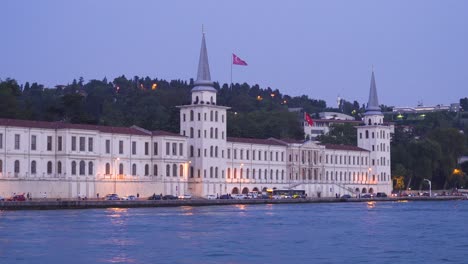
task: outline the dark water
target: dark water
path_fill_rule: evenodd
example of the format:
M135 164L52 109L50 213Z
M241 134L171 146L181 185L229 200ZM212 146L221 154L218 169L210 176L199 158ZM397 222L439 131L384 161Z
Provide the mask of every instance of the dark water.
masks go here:
M222 263L468 263L468 201L449 201L445 202L393 202L283 205L251 205L196 207L75 210L40 211L0 211L0 263Z

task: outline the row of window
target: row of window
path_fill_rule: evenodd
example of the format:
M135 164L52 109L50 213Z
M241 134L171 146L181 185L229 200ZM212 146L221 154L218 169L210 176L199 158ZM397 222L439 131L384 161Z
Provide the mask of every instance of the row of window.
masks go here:
M351 156L331 155L329 160L329 155L325 155L325 162L328 164L338 164L359 165L363 165L367 166L368 164L368 157Z
M379 130L377 133L373 132L371 134L371 138L377 138L386 139L390 139L390 133L385 133L385 131L383 130ZM369 131L367 130L365 130L365 138L368 139L370 135ZM363 137L362 133L360 132L359 134L359 138L362 139Z
M301 158L302 164L306 164L305 163L307 159L308 164L309 163L317 164L318 162L321 163L322 161L322 156L316 151L307 151L303 150L302 152L301 150ZM289 162L290 162L294 161L292 159L293 154L289 154ZM297 162L299 159L299 155L297 154L295 154L295 161Z
M218 139L218 128L215 128L211 127L210 130L210 134L209 138L214 139ZM192 127L190 127L190 138L194 138L195 137L194 132L194 128ZM202 137L201 132L201 130L199 129L197 134L199 139L200 138ZM223 139L225 138L225 134L223 130L221 133L221 139ZM207 138L207 130L204 130L204 134L203 137L206 138ZM183 132L183 136L186 136L186 133L184 129Z
M172 176L171 174L171 167L168 163L166 166L166 175L167 177L171 176L175 177L178 176L183 177L184 174L183 165L179 165L179 167L175 164L172 165ZM144 169L144 175L149 177L150 173L150 168L149 164L145 164ZM110 163L106 163L105 168L105 174L108 175L112 174L111 172L111 168ZM123 176L124 172L124 164L120 163L118 167L118 174ZM136 176L138 171L137 170L137 164L132 164L132 170L131 175ZM158 176L158 166L159 165L155 164L153 166L153 170L152 175L157 176Z
M210 116L209 120L212 122L218 122L218 111L216 111L210 110ZM189 116L189 120L191 121L195 121L195 114L194 110L190 110ZM201 121L201 112L198 112L197 115L197 120L200 121ZM204 115L204 121L207 121L207 113L203 113ZM225 115L221 114L221 122L224 123L224 116ZM186 116L184 112L183 117L183 122L187 121L186 120Z
M267 169L261 170L263 169L252 169L252 175L250 175L251 170L248 168L246 169L245 170L245 178L247 179L251 178L253 179L257 179L261 180L262 179L267 180L269 175L269 178L271 180L275 179L279 181L281 176L281 180L284 180L284 176L285 172L284 170L278 170L278 168L275 172L273 169L270 169L269 174ZM241 167L238 171L235 167L232 171L233 174L231 176L231 168L227 168L227 177L229 180L232 176L233 179L237 179L238 176L241 180L242 179L244 178L244 169L242 168ZM258 170L258 175L257 173ZM239 176L238 174L239 171Z
M238 154L238 149L234 149L228 148L227 151L227 158L231 160L231 150L232 152L232 157L235 161L239 158L239 160L244 160L244 156L246 160L250 160L251 157L254 161L257 157L260 162L263 158L264 161L279 161L283 162L284 160L284 152L281 152L281 156L279 151L270 151L252 150L251 152L247 149L248 150L240 149L239 152L239 156L236 154ZM250 157L250 153L252 154ZM245 152L245 157L244 155Z
M326 180L344 181L348 181L358 182L371 180L371 179L368 172L364 173L348 172L341 172L335 171L335 173L327 171L326 172ZM382 172L381 175L377 175L377 180L380 181L385 181L389 180L385 172ZM376 175L372 175L372 181L376 181Z

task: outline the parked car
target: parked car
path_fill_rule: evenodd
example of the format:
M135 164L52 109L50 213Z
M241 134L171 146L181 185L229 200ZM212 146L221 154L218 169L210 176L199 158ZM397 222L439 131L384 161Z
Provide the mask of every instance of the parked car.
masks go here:
M176 196L172 195L165 195L161 198L164 200L177 200L178 198Z
M217 198L216 195L212 194L210 194L205 197L209 200L213 200Z
M188 194L182 194L184 195L180 195L179 194L178 199L191 199L192 197L192 195Z
M272 199L281 199L284 198L280 195L274 195L273 194Z
M387 197L386 193L380 192L379 191L376 195L376 197L383 198Z
M223 194L225 195L222 195L218 198L221 199L234 199L228 194Z
M25 201L26 199L24 195L25 194L17 194L19 195L15 195L7 199L7 201Z
M120 200L120 197L116 194L108 194L105 196L105 200Z
M147 199L149 200L161 200L162 199L161 195L158 195L154 194Z
M363 194L359 197L363 198L368 199L372 198L371 194L367 193Z
M246 198L244 194L234 194L230 196L234 199L240 199L238 200L242 199L245 199Z
M1 196L0 197L0 201L5 201L5 198Z
M345 194L340 197L346 199L352 198L351 197L351 195L347 194Z
M122 200L137 200L137 197L134 195L130 195L122 197Z

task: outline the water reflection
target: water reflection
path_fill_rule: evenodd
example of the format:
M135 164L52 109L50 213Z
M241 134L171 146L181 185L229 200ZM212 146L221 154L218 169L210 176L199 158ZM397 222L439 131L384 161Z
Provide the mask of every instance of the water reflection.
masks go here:
M374 201L371 201L367 202L367 208L370 209L375 208L376 204L376 202Z
M188 216L192 216L194 215L193 211L193 207L191 206L183 206L179 208L183 211L182 215Z

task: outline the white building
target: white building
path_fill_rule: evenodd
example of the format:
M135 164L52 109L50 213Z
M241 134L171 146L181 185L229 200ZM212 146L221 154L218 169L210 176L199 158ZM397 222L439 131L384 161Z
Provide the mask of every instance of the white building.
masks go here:
M374 76L372 72L370 95L363 125L358 126L358 146L322 145L318 142L274 139L227 138L226 112L230 107L217 105L216 91L211 80L205 38L203 34L197 78L189 105L180 106L180 135L162 131L150 131L134 126L129 128L68 124L56 122L46 122L0 119L0 196L9 196L14 193L29 193L34 197L39 197L46 193L48 197L70 198L80 196L95 197L99 194L117 193L121 195L138 194L145 197L157 193L176 195L190 193L196 196L204 196L209 194L244 193L274 189L291 189L304 190L309 197L329 197L337 195L373 192L390 192L392 188L390 173L390 135L394 127L383 123L383 116L379 109Z

